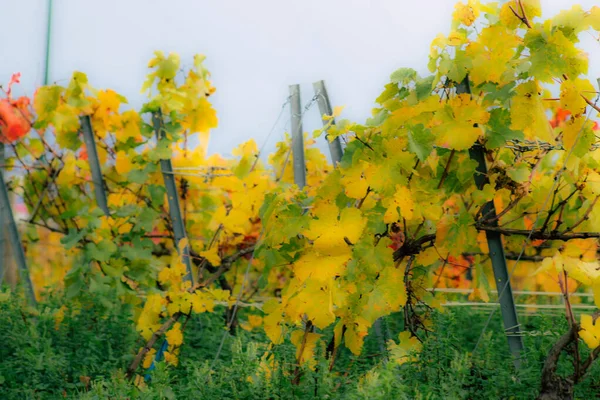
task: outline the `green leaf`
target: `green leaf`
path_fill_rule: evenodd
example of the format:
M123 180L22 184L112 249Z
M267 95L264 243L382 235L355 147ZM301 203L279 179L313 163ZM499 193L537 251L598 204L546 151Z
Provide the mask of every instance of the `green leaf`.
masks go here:
M154 134L154 130L153 126L144 122L142 122L140 130L141 134L145 137L149 138L153 136Z
M457 50L454 58L452 58L446 53L444 53L440 56L439 73L448 77L452 82L462 82L466 76L468 71L472 66L472 62L470 58L466 56L465 52L462 50Z
M148 157L151 161L156 162L160 160L169 160L172 156L171 142L165 138L161 138L158 142L157 146L149 152Z
M399 90L398 85L397 83L387 83L384 90L377 98L376 103L383 105L387 100L391 99L397 95Z
M120 253L124 259L127 259L131 261L150 260L152 259L152 248L153 244L150 240L144 239L136 235L131 241L131 246L122 246L120 249Z
M516 81L512 81L500 87L496 83L488 82L483 83L478 87L485 93L485 101L491 103L498 101L502 102L502 104L506 104L514 94L513 90L516 85Z
M592 125L591 121L588 121L580 133L572 149L572 154L580 158L589 153L591 147L596 141L596 137L592 129Z
M69 233L60 239L61 244L63 244L67 250L71 249L72 248L84 237L85 233L84 231L78 231L74 229L70 228Z
M421 124L419 124L414 126L410 127L407 135L408 139L408 147L411 152L417 155L418 159L422 162L426 160L433 150L433 145L435 138L433 134Z
M405 85L412 81L416 80L417 76L417 72L411 68L401 68L393 72L390 76L390 80L394 83L400 83Z
M147 181L150 173L155 172L157 168L156 164L149 163L142 169L133 169L127 174L127 178L130 182L138 184L145 184Z
M75 151L81 147L82 143L81 139L80 139L78 131L72 131L66 132L57 133L56 137L56 141L61 147Z
M239 162L238 164L233 170L234 175L240 179L242 179L246 176L247 176L251 169L253 164L249 157L242 157Z
M67 288L66 295L68 299L74 298L80 294L84 288L84 283L82 277L78 276L76 279L72 279L67 283L66 284Z
M380 109L373 117L366 120L366 125L368 126L375 127L380 125L387 119L388 115L388 111L384 109Z
M518 183L522 183L528 181L529 177L531 173L531 168L528 163L524 162L519 162L507 170L507 175L513 180Z
M379 273L382 270L393 262L393 250L388 246L391 244L391 240L386 237L380 239L376 246L374 244L373 239L366 236L354 245L354 255L359 259L360 263L358 267L361 272L364 271L372 275Z
M511 121L510 112L503 108L496 108L490 111L490 118L486 127L486 137L488 140L486 144L489 149L497 148L505 145L508 140L524 140L524 135L522 131L517 131L510 129Z
M421 100L428 97L432 94L434 80L435 76L428 76L430 77L416 80L416 90L417 100Z
M66 98L68 104L75 107L83 107L87 106L90 102L86 98L85 93L85 89L88 85L88 79L86 75L81 72L75 71L70 82L65 94Z
M587 73L588 67L588 59L574 44L578 41L577 37L566 37L562 30L554 30L549 35L541 26L534 29L529 29L524 38L524 43L529 49L531 54L529 58L531 65L528 73L544 83L552 83L555 77L565 75L569 77L576 77L583 73Z
M161 185L150 184L147 187L149 193L153 204L157 206L162 206L164 203L164 196L166 192L166 189Z
M96 260L100 262L107 262L111 258L112 254L117 251L117 247L115 243L111 241L107 240L101 240L98 244L92 243L88 243L86 246L86 250L87 254L91 259Z
M150 232L151 231L156 220L158 216L157 212L150 208L144 208L138 216L136 226L146 232Z
M264 263L264 268L260 276L258 284L260 288L265 288L268 284L268 279L269 273L272 268L284 265L289 262L279 250L266 246L260 246L255 253L255 257L263 261Z
M38 115L38 120L46 120L58 107L62 91L65 89L57 85L52 85L50 86L43 86L39 88L36 94L33 102L35 111Z

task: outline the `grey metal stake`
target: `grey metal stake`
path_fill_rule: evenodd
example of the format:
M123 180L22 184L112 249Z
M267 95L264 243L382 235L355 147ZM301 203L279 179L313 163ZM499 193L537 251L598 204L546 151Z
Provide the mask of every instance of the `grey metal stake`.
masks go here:
M97 206L103 211L106 216L110 215L107 203L107 199L105 189L105 183L102 174L97 151L94 135L91 124L90 116L82 116L80 119L81 128L88 155L88 161L91 171Z
M7 259L7 255L5 252L7 249L7 244L5 238L5 228L7 221L6 213L4 211L3 207L0 207L0 285L2 284L4 276L6 265ZM3 175L4 174L5 154L5 148L4 144L0 142L0 174Z
M167 194L171 221L173 225L175 244L179 253L179 241L187 237L180 209L179 197L173 172L172 164L170 159L164 160L160 159L160 165L163 176L164 183ZM158 140L165 137L164 121L160 110L152 113L152 119L155 132ZM185 264L187 273L184 277L184 281L189 281L193 284L193 279L190 256L189 244L184 247L182 256Z
M321 115L333 116L333 112L324 81L322 80L313 83L313 86L319 109ZM334 166L341 161L343 152L340 139L337 136L332 142L327 139L328 134L326 133L325 137L326 137ZM331 122L331 124L335 124L335 120L329 121L323 118L322 121L324 126Z
M510 352L513 356L513 362L516 370L520 367L520 357L524 347L510 280L506 262L505 253L502 242L501 234L497 232L486 231L486 236L497 290L499 294L499 300L503 323L507 337ZM480 144L476 142L469 150L470 158L474 160L478 163L474 178L477 188L481 190L489 182L485 160L484 147ZM482 214L490 217L493 221L491 226L497 226L496 213L495 207L492 200L483 205ZM457 86L457 94L471 93L467 76L463 82Z
M292 148L294 179L297 186L302 189L306 184L306 173L303 138L302 115L301 108L300 87L298 84L289 86L291 106L291 112Z
M20 274L22 280L25 285L26 293L30 305L35 306L37 305L33 288L33 286L28 269L26 259L19 232L16 224L14 218L9 200L8 192L2 172L0 174L0 215L5 215L5 224L8 225L8 234L11 245Z

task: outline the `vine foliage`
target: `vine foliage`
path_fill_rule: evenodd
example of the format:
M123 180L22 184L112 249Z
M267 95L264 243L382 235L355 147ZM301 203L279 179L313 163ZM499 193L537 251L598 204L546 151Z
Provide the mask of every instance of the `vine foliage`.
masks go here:
M489 301L490 262L484 232L500 232L516 279L556 285L567 295L579 287L591 287L600 307L600 268L597 255L600 219L600 158L596 119L598 91L587 77L588 57L578 46L581 35L600 32L600 7L584 10L578 6L542 21L539 0L520 0L499 5L471 0L456 5L449 35L438 35L431 45L427 78L406 67L393 72L371 116L363 125L344 120L315 132L314 138L326 131L329 141L341 136L346 144L342 162L332 167L307 139L307 187L300 191L293 183L288 136L264 164L253 140L234 150L235 160L205 154L209 130L218 124L209 97L215 92L201 56L195 56L192 69L183 72L178 55L157 52L148 65L151 71L142 89L149 97L142 109L121 111L128 101L114 91L93 89L84 73L75 72L67 88L55 84L38 88L32 101L10 97L10 86L0 104L0 138L15 150L7 165L19 171L10 188L24 197L30 216L28 238L33 243L50 234L68 251L60 254L66 292L76 300L82 289L106 294L138 306L137 327L146 342L128 371L132 377L140 364L149 366L155 352L152 345L164 334L168 341L167 362L176 363L186 319L193 313L212 312L218 304L228 307L228 328L235 328L235 310L258 295L270 298L263 305L264 317L250 320L251 329L261 325L275 346L287 338L297 346L297 362L313 365L313 351L326 343L332 364L341 343L358 355L370 327L380 318L403 309L406 332L388 346L395 361L406 362L430 328L429 313L444 303L436 287L473 285L473 298ZM108 217L95 204L86 149L81 140L80 121L84 115L91 119L108 200ZM158 161L172 158L187 237L175 244ZM596 354L600 343L600 326L590 314L577 321L571 316L573 341L583 340ZM474 178L477 164L467 151L476 144L484 149L489 182L478 190ZM185 280L186 266L177 250L188 245L193 266L193 281ZM162 113L165 135L156 136L150 114ZM448 271L469 269L471 279L447 279ZM483 205L492 201L498 213L492 217ZM457 85L468 82L470 93L457 93ZM333 326L333 338L325 338L323 329ZM590 364L582 363L577 380Z

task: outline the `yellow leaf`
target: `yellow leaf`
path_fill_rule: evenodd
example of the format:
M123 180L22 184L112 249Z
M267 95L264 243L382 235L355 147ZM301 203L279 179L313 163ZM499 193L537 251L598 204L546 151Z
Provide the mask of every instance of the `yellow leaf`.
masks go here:
M180 346L183 342L183 336L181 330L181 323L177 322L173 325L173 326L166 334L166 338L169 344L169 346Z
M342 210L340 217L340 223L339 223L341 230L345 233L345 237L349 239L349 241L353 243L357 242L360 237L365 226L367 221L363 216L361 210L354 208L346 208Z
M167 351L166 350L163 354L164 356L165 362L171 365L177 366L178 364L178 359L177 355L171 352Z
M116 154L115 168L118 174L124 176L129 173L133 169L133 165L129 157L125 151L118 151Z
M465 33L461 31L453 31L448 35L447 40L447 44L450 46L460 46L464 44L468 41L467 37Z
M79 130L80 124L78 113L76 108L69 105L65 103L58 106L54 113L53 121L52 122L56 130L56 134L60 135L68 133L76 132Z
M510 60L514 57L517 47L522 41L515 32L507 29L501 25L493 25L482 29L477 41L470 43L466 49L466 55L472 59L472 67L470 71L469 76L476 86L484 82L504 83L507 78L503 79L503 76L510 65ZM506 75L512 77L512 69L509 69L510 73Z
M316 252L308 252L303 255L294 263L293 268L295 275L299 280L304 281L308 279L315 279L319 281L325 282L337 276L340 276L345 267L346 262L350 259L351 255L350 250L346 254L330 256L325 256Z
M390 352L390 359L399 364L415 361L416 357L413 355L420 350L422 346L420 341L415 337L411 337L411 333L407 331L402 331L398 337L399 342L397 345L392 339L388 343L388 349Z
M582 133L586 119L583 115L578 115L573 117L566 121L562 131L562 141L564 146L567 151L573 148L581 137L584 136Z
M318 281L309 279L304 283L304 287L289 300L285 308L285 312L293 322L297 322L301 321L304 315L319 329L324 329L335 321L335 315L332 308L331 290L329 286Z
M208 250L202 251L199 254L200 256L205 258L212 266L219 266L221 263L221 259L219 255L218 254L218 248L215 247Z
M262 325L263 319L261 316L255 315L249 315L248 317L248 321L251 327L254 328L260 327Z
M345 342L346 347L355 355L360 355L364 340L368 333L367 325L360 321L356 321L346 325L346 331L344 336Z
M209 131L209 130L217 127L218 123L216 112L210 103L206 98L200 98L191 104L188 108L184 109L185 114L181 123L182 127L189 130L192 133L204 133Z
M366 178L365 173L365 169L369 167L369 164L362 161L349 168L342 171L343 177L342 175L341 181L343 185L345 193L348 197L355 199L362 199L366 194L369 186L369 182Z
M579 258L563 257L563 267L570 277L586 285L590 285L598 279L600 278L600 265L598 261L588 262L583 261Z
M451 99L441 110L436 111L432 120L433 129L432 130L436 135L436 144L442 147L458 150L465 150L471 147L483 132L482 127L489 119L490 115L485 108L470 98L469 94L461 94Z
M468 0L467 4L460 2L455 5L455 10L453 14L453 22L457 23L461 23L467 26L471 26L478 17L480 13L480 5L478 0Z
M213 288L211 289L206 290L206 292L211 294L217 301L229 301L231 297L231 292L228 290Z
M157 351L155 350L157 349L151 348L145 355L143 361L142 367L145 369L151 368L150 367L154 359Z
M347 240L354 244L360 236L366 224L366 220L359 209L353 208L346 208L342 211L338 221L338 214L339 210L334 204L324 204L319 207L314 209L312 214L319 219L312 219L309 228L304 233L309 239L313 240L313 248L321 254L333 256L334 255L347 254L350 250Z
M316 361L314 358L314 351L321 335L313 332L305 332L297 329L296 331L292 332L290 338L291 342L296 346L296 358L300 365L307 363L311 369L316 365Z
M120 115L120 128L115 133L117 140L123 142L127 142L129 138L133 138L135 142L142 142L141 131L141 124L142 122L141 118L137 112L133 110L128 110Z
M593 29L600 32L600 7L596 6L594 6L590 11L586 21L589 25L590 24Z
M586 188L589 188L591 192L595 195L600 195L600 174L592 170L589 170L586 182Z
M520 85L515 89L516 95L512 98L510 111L511 117L511 129L523 131L527 139L533 140L538 139L548 142L553 143L554 139L548 119L545 112L545 108L541 94L541 87L537 81L531 80Z
M560 107L570 111L572 115L578 115L582 113L588 105L582 97L582 95L589 97L590 93L594 94L595 89L588 79L573 79L565 80L561 83L560 102Z
M335 106L333 110L332 118L333 117L335 118L340 116L344 108L344 106Z
M384 204L387 208L384 218L384 223L391 223L400 220L400 215L408 220L412 220L414 215L414 209L415 205L409 188L403 186L397 185L395 194L391 199L387 198ZM397 208L400 208L400 214L398 213Z
M277 299L270 299L262 306L266 314L263 319L264 329L265 333L274 345L279 344L283 342L283 328L282 324L283 314L282 306Z
M600 346L600 324L596 318L595 322L594 319L591 315L587 315L583 314L581 317L581 329L578 334L584 341L589 348L593 350Z
M188 245L189 243L188 238L185 237L180 240L179 239L178 247L179 253L182 254L184 250Z

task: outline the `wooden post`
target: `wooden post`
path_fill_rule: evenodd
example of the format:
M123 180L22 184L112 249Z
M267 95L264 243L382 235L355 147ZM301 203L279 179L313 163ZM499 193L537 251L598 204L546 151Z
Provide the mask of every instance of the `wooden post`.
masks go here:
M19 232L16 223L15 223L9 199L8 191L5 183L3 174L0 172L0 215L4 215L5 217L3 225L8 227L7 233L9 238L13 254L20 272L20 276L25 287L27 298L31 306L36 306L37 302L36 301L32 283L27 266L26 259Z
M321 80L313 83L313 86L321 117L325 115L332 116L333 112L324 80ZM327 131L325 137L327 140L332 160L334 166L341 161L343 153L340 139L337 136L333 141L329 141ZM323 126L327 125L330 121L325 119L322 119ZM330 124L335 124L335 120L331 120Z
M499 296L499 300L503 323L507 337L510 351L513 356L514 365L517 370L520 366L520 357L524 347L519 324L503 246L502 241L501 234L497 232L486 231L486 235L496 286ZM470 158L474 160L478 163L474 177L477 188L481 190L489 181L487 174L487 167L485 161L485 155L483 146L476 142L469 150ZM492 225L497 227L496 212L495 207L492 200L483 205L482 214L488 216L493 220ZM463 82L457 86L457 94L471 93L468 79L468 75Z
M186 234L180 208L179 197L173 172L172 164L170 159L164 160L160 159L160 165L163 176L164 183L167 194L171 221L173 226L175 245L179 253L179 244L182 239L186 238ZM158 140L165 137L165 131L164 122L161 110L152 113L152 119L155 132ZM189 244L184 247L181 255L186 266L187 272L183 279L189 281L193 284L193 279L190 256Z
M103 211L106 216L110 216L110 212L108 208L105 187L105 183L102 174L97 151L94 135L91 124L90 116L82 116L80 118L81 128L88 156L88 161L91 171L97 206Z
M294 180L297 186L302 189L306 184L306 174L304 152L303 135L302 118L301 105L300 88L298 84L289 86L290 93L291 109L292 151L293 160Z

